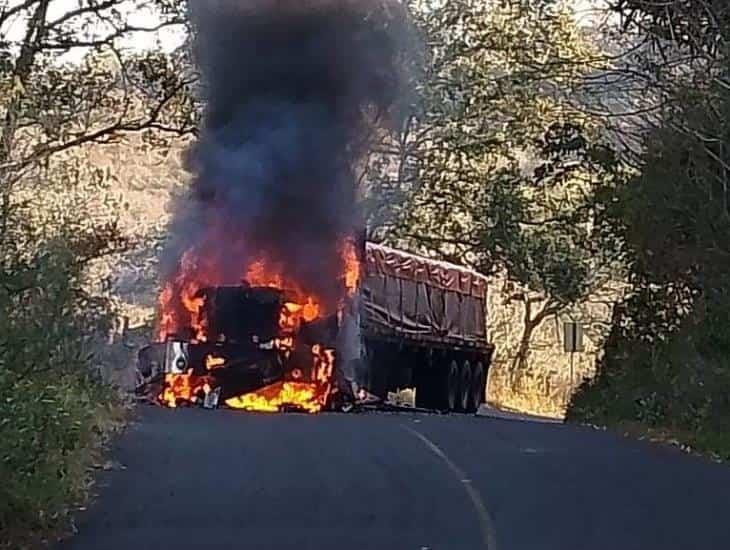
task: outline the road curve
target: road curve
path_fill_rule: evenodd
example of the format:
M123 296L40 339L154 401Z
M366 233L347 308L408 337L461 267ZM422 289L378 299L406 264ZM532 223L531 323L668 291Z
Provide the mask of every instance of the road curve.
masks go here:
M98 500L78 522L79 535L60 545L59 550L229 550L345 550L551 550L619 550L730 549L730 469L668 450L630 442L602 432L568 426L526 423L473 417L375 413L356 415L257 415L227 411L142 409L138 420L118 443L115 457L126 468L101 475Z

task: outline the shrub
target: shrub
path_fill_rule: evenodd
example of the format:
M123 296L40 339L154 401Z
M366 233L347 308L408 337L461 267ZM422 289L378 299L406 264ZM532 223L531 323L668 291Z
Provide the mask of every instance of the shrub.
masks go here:
M74 242L56 239L26 261L6 261L0 279L0 393L0 485L0 531L10 534L11 538L0 543L13 548L28 544L48 533L67 527L72 508L84 501L90 482L90 467L97 458L105 438L122 420L121 401L117 393L95 377L92 367L94 341L108 326L109 310L105 302L92 299L82 290L83 263Z
M117 399L111 390L84 376L67 374L58 376L48 373L41 375L20 376L4 370L0 375L0 393L5 397L0 403L0 477L4 480L0 487L0 531L10 533L17 544L44 533L64 528L68 523L73 506L81 503L85 499L90 482L89 472L109 431L115 427L120 419Z
M730 459L730 317L730 301L717 300L709 304L697 305L694 311L683 319L679 326L664 337L652 340L633 336L620 319L616 320L597 378L584 384L572 399L568 414L569 419L598 424L629 426L641 426L653 432L676 439L701 451Z

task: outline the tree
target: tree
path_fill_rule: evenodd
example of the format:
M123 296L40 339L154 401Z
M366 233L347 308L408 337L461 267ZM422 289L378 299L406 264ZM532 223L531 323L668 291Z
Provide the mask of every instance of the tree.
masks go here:
M133 131L157 146L165 146L168 137L194 132L198 108L191 92L196 75L184 70L185 52L142 51L129 48L130 39L173 26L184 27L184 4L171 0L0 0L0 392L6 397L0 406L0 479L0 530L5 536L0 546L22 547L14 535L62 527L71 507L85 497L91 463L108 428L115 400L113 392L100 383L92 367L98 336L107 330L111 319L109 302L88 291L88 265L128 246L117 224L119 201L109 202L116 176L105 167L82 158L93 147L102 147ZM153 24L145 28L132 25L130 10L145 10Z
M727 46L730 12L724 2L664 2L660 8L656 3L626 0L615 7L624 11L626 32L645 32L660 52L684 51L692 61L686 65L687 71L670 83L671 107L663 109L657 121L648 128L642 147L640 170L615 190L612 213L627 248L630 290L625 301L617 305L608 346L596 381L585 385L572 403L571 416L594 422L637 422L669 432L692 444L730 457L730 449L723 435L730 425L730 365L727 360L730 349L730 297L727 274L730 269L730 191L728 186L730 111L729 60Z
M52 155L86 144L110 142L124 132L152 129L180 135L194 131L197 109L189 91L196 76L181 72L175 57L158 52L135 52L129 49L129 40L141 34L158 32L161 28L185 25L183 4L168 0L79 0L75 2L52 0L28 0L21 2L0 2L0 178L0 219L7 220L13 205L13 190L19 180L28 181L36 177ZM141 10L157 23L146 27L130 24L130 12ZM84 55L80 63L69 62L68 55Z
M400 133L386 142L369 166L370 183L387 201L372 207L373 236L431 255L471 265L487 273L503 271L526 290L512 295L524 305L524 336L515 360L520 367L526 364L532 332L546 319L560 313L615 278L619 251L603 219L603 190L610 188L621 175L613 152L602 138L602 122L576 109L568 97L601 52L594 51L577 26L569 9L561 3L528 0L502 3L462 0L440 3L413 3L413 8L429 53L420 86L420 102Z
M93 255L99 256L119 247L121 240L110 212L116 208L113 204L101 209L103 191L113 183L114 176L100 166L89 165L74 156L74 149L113 142L128 132L140 132L158 144L168 136L179 136L195 132L198 108L191 90L197 75L179 68L186 66L187 52L182 49L168 54L160 50L131 49L130 41L174 27L183 35L186 30L185 4L169 0L28 0L20 2L0 1L0 199L0 264L6 273L32 269L28 262L40 245L62 236L84 264L92 260L88 242L106 239L109 247L94 248ZM94 200L99 208L80 226L75 212L84 200ZM134 13L143 13L151 24L133 25ZM69 224L78 226L80 233L63 231ZM76 205L69 202L70 196L76 196Z
M663 2L647 0L612 0L609 4L611 10L619 14L622 20L621 26L624 32L635 30L647 36L658 49L662 50L669 46L678 46L689 50L698 56L707 57L714 57L721 51L724 40L727 36L728 26L730 19L730 6L722 0L697 0L690 2L682 0L670 0Z

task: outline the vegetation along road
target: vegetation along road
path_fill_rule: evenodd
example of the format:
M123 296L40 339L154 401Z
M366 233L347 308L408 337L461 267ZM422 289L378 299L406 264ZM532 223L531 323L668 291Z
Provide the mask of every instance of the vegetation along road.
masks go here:
M64 550L229 549L354 549L543 550L718 549L730 547L730 526L726 519L730 469L674 451L623 440L610 434L577 427L499 420L477 417L399 414L325 415L254 415L223 411L144 409L116 449L117 459L126 467L106 474L100 484L101 498L79 522L79 535L60 548Z

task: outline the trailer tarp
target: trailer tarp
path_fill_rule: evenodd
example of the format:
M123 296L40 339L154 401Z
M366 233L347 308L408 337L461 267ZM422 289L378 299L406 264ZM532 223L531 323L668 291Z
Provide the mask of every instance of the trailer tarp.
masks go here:
M481 346L486 346L486 303L487 279L483 275L456 265L431 260L368 242L366 250L366 267L361 290L365 330L393 333L418 340L438 341Z
M391 277L424 283L432 287L485 299L487 291L487 279L484 275L455 264L433 260L373 243L366 243L366 264L368 273L378 273Z

